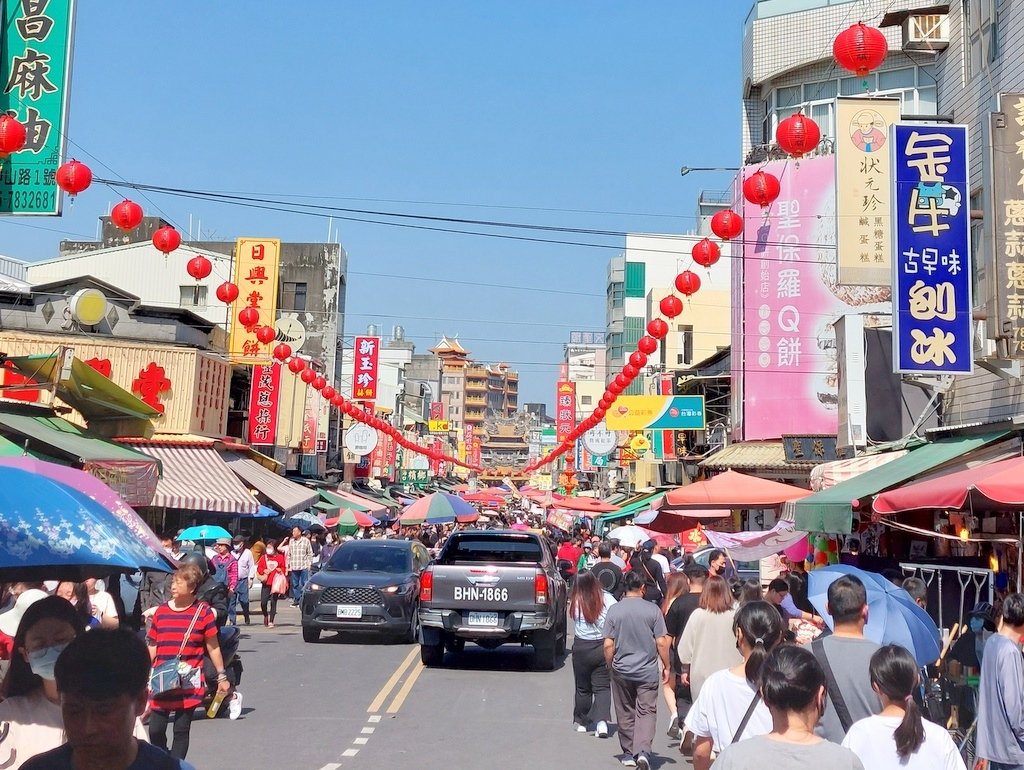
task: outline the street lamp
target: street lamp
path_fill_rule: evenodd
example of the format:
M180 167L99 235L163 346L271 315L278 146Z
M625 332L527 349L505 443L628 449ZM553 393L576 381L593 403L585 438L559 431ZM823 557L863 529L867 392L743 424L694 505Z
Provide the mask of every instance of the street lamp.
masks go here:
M739 171L739 167L693 167L683 166L680 170L680 175L685 176L692 172L716 172Z

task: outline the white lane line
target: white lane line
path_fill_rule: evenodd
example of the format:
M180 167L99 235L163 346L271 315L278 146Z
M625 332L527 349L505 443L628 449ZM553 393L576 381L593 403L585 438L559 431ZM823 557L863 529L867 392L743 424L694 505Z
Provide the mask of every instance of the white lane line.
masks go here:
M347 749L342 753L342 757L355 757L358 753L360 749Z
M364 727L361 729L361 733L365 735L371 735L375 732L375 728L373 727Z
M338 770L342 766L337 763L329 763L322 767L321 770Z
M362 737L354 739L353 744L362 746L367 744L369 738Z
M371 715L368 719L369 724L370 723L379 723L382 719L381 715Z

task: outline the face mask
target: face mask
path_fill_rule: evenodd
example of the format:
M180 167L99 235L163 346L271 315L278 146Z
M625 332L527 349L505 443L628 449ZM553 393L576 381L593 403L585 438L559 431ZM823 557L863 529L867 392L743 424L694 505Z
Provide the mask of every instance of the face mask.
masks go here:
M265 552L269 555L275 555L276 551L274 547L268 547Z
M234 546L234 551L238 552L242 550L242 548L241 544Z
M979 632L983 629L984 625L984 619L975 617L970 619L969 623L971 631L975 633Z
M68 645L62 644L47 647L28 653L28 659L32 672L44 679L49 680L55 680L54 668L58 658L63 651Z

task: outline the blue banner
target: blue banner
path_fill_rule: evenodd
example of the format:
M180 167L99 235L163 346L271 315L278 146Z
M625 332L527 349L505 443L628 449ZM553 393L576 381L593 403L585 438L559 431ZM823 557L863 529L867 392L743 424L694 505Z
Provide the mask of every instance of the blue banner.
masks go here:
M970 235L970 199L968 185L968 137L966 125L894 124L893 129L893 220L895 231L895 251L893 261L893 278L894 372L947 374L972 373L973 361Z

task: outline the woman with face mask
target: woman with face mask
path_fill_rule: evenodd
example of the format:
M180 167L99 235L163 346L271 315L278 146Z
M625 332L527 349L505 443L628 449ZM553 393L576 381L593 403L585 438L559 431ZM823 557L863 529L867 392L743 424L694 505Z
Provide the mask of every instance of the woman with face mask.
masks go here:
M265 627L273 628L277 610L277 602L280 595L273 592L274 577L280 575L286 582L287 578L285 555L277 549L273 540L268 540L265 551L258 561L256 568L256 575L261 583L261 610L263 615Z

